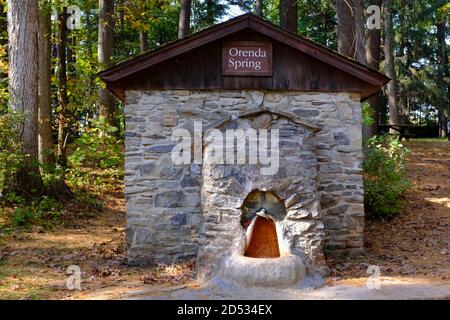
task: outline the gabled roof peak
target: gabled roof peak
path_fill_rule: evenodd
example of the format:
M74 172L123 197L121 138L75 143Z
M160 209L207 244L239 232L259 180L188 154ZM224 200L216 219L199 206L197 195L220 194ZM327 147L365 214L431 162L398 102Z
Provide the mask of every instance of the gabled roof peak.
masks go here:
M390 79L378 71L370 68L354 60L344 56L315 42L285 30L251 13L247 13L188 36L182 39L165 44L156 49L120 63L113 67L98 74L106 83L108 88L113 88L107 84L115 83L114 90L121 90L120 86L136 73L187 53L193 50L248 29L260 34L267 38L296 50L300 53L307 55L323 63L341 71L354 78L372 87L380 87L387 83Z

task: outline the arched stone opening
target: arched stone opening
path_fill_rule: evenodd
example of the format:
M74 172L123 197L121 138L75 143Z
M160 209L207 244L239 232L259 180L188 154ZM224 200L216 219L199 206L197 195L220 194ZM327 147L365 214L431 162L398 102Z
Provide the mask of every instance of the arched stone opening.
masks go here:
M254 190L245 199L241 208L242 209L241 224L246 232L246 247L244 255L253 258L276 258L280 257L280 248L276 225L276 221L282 221L286 214L284 203L274 192L266 192L258 190Z

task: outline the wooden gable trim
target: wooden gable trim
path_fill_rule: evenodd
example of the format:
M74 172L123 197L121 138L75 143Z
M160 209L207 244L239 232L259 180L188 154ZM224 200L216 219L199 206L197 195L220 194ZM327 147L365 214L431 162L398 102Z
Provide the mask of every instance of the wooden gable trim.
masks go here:
M305 38L297 36L296 34L280 29L265 21L253 20L249 20L249 27L271 38L281 42L315 58L320 61L321 61L364 81L376 86L382 86L391 80L387 76L356 61L342 55ZM280 40L280 33L283 36Z
M99 73L99 76L106 81L115 81L128 76L132 74L179 55L234 33L249 27L248 20L241 16L237 21L233 19L213 27L204 30L180 40L177 40L154 50L118 64L118 65ZM218 30L220 26L220 32Z
M111 68L100 73L99 76L106 82L113 82L131 75L135 73L201 46L222 38L244 29L249 28L253 30L311 56L344 72L375 86L381 86L390 81L390 79L381 73L316 43L312 41L287 31L281 29L273 24L251 14L246 14L204 30L180 40L175 41L159 48L121 63Z

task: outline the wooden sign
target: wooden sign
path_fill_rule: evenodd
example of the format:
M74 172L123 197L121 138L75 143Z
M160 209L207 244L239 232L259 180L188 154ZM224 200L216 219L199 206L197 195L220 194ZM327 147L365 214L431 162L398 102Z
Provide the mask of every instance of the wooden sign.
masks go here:
M222 74L226 76L272 76L272 42L267 42L238 41L234 42L224 42L222 49Z

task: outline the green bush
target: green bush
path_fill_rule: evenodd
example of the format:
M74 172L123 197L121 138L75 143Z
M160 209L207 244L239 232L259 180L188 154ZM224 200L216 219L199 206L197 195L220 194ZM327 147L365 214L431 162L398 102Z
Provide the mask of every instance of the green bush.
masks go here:
M33 201L30 205L20 206L14 209L10 218L10 222L12 226L16 226L27 227L33 225L40 225L46 227L51 227L53 221L60 217L63 208L62 204L55 200L51 198L47 197L42 197L41 199Z
M370 126L374 124L375 123L374 118L374 108L367 102L363 102L362 105L362 109L363 125L366 126Z
M405 170L405 163L409 150L400 143L396 137L386 135L384 136L373 137L366 142L364 168L364 177L365 205L368 218L390 218L401 213L405 202L403 196L410 186L410 183L406 177Z
M0 112L0 194L4 186L9 184L8 178L9 179L14 176L14 173L19 169L25 158L21 150L21 145L17 128L21 120L21 115L12 111L7 109Z
M122 140L117 138L115 134L118 129L115 127L108 125L105 119L101 118L92 121L92 126L84 128L80 137L75 142L76 148L72 155L68 157L69 163L72 167L81 165L92 166L97 166L104 169L118 166L123 163L123 145Z

